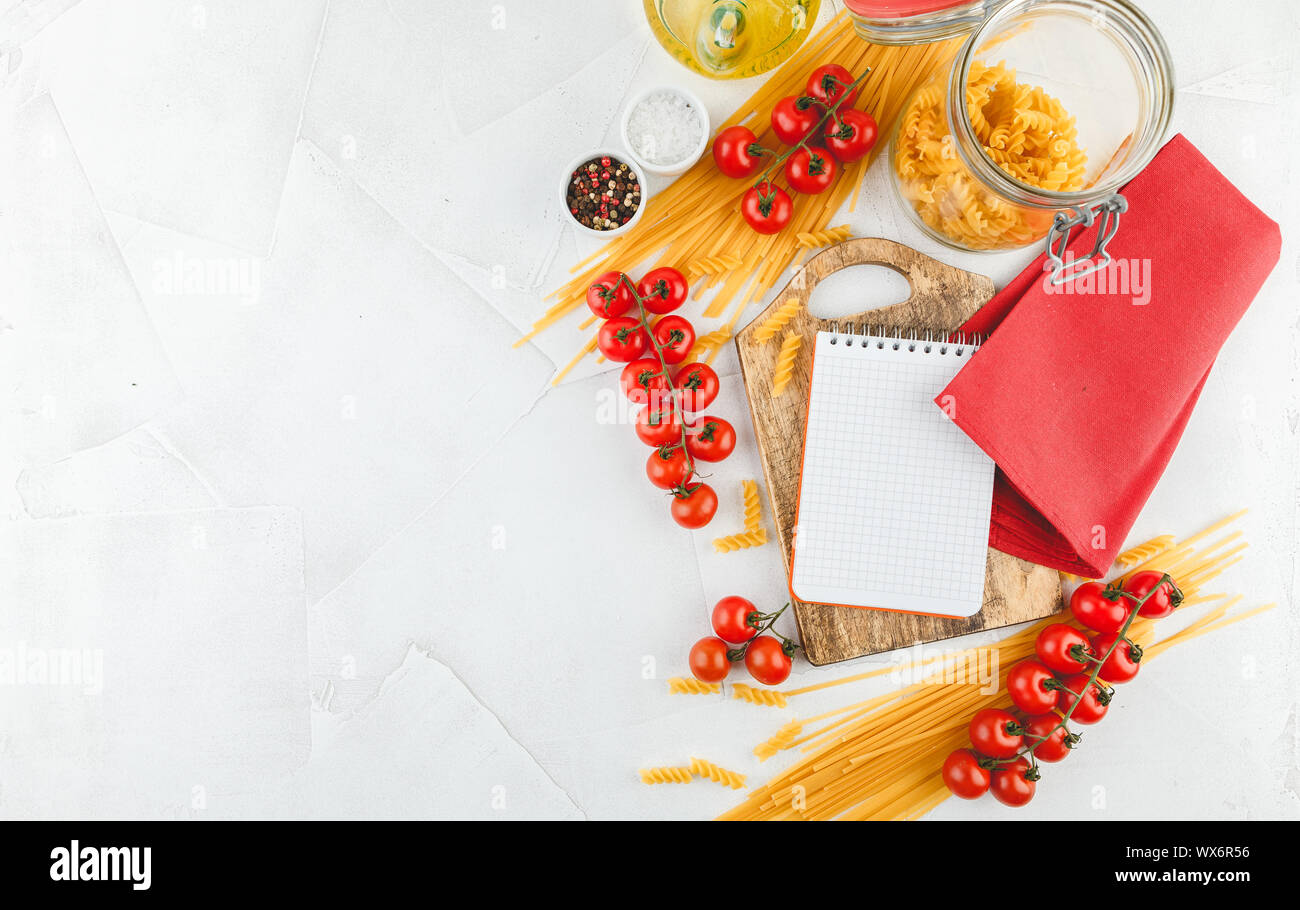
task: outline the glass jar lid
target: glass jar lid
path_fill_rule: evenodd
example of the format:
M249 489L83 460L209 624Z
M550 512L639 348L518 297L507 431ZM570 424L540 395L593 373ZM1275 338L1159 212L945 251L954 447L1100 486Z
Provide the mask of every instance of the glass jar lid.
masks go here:
M1006 0L844 0L859 35L870 42L881 45L910 45L928 43L967 34L985 18L990 11Z

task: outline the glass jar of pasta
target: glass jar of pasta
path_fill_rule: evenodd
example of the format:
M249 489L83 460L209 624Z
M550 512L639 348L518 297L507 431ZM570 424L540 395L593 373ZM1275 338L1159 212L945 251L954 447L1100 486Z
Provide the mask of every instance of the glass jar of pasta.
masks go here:
M1172 65L1166 45L1150 20L1127 0L1009 0L998 6L971 33L948 69L940 71L909 100L891 138L890 163L901 204L922 230L942 243L964 250L1007 250L1046 240L1056 266L1053 281L1078 276L1086 263L1071 271L1060 259L1072 230L1101 221L1091 267L1096 268L1127 204L1116 192L1145 166L1160 147L1172 115L1174 92Z

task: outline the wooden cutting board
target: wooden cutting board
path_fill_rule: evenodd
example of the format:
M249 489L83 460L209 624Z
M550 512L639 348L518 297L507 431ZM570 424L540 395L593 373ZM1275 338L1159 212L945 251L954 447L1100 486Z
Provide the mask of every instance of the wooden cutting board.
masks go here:
M831 247L811 258L757 318L737 334L736 343L777 532L788 578L802 458L802 449L814 335L834 322L878 325L910 332L953 331L993 296L994 286L989 278L951 267L896 242L878 238L858 238ZM820 665L1041 618L1061 609L1061 586L1058 572L989 548L983 609L973 617L956 619L796 602L793 607L806 655L813 664ZM808 299L819 281L844 268L864 264L887 266L906 277L913 293L907 301L836 320L818 320L807 311ZM791 329L805 337L790 385L779 399L770 396L774 365L782 338ZM786 327L764 345L753 340L756 329L782 304L794 297L804 306Z

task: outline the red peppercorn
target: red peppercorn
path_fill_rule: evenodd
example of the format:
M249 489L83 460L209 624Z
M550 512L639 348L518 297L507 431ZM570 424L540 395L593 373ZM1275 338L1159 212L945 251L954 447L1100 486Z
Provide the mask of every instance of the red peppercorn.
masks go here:
M601 160L601 164L606 168L611 164L611 160L608 156L604 156Z

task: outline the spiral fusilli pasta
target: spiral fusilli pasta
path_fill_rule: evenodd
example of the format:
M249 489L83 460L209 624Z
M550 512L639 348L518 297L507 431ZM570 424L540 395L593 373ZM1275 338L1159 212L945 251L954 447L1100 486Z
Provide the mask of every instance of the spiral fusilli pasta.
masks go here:
M744 506L744 523L747 530L753 531L761 528L761 515L762 511L761 500L756 480L743 480L742 485L742 491Z
M743 260L737 256L725 253L711 256L702 257L691 262L687 269L688 279L693 280L699 277L727 272L737 269L743 264Z
M744 787L746 779L745 775L726 769L706 760L691 757L691 772L698 777L705 778L733 789L740 789Z
M850 237L851 229L848 223L816 231L806 232L797 232L796 237L799 246L809 249L828 246L845 241Z
M731 338L731 331L724 327L713 331L697 338L688 354L687 362L696 362L708 352L721 347Z
M804 728L804 723L797 721L789 721L767 740L759 744L754 748L753 753L759 758L760 762L775 756L779 752L790 748L794 741L802 732Z
M1131 548L1119 554L1114 562L1122 568L1130 568L1148 560L1172 546L1174 542L1174 535L1161 535Z
M901 123L894 164L902 191L927 226L973 250L1024 245L1044 235L1051 223L1053 212L1019 207L984 189L965 168L946 126L943 91L937 82L918 91ZM1021 182L1044 190L1069 191L1083 188L1088 156L1079 146L1076 122L1056 99L1039 87L1017 82L1015 71L1000 63L991 67L977 61L971 65L966 95L969 120L986 155L1006 173Z
M798 312L801 306L797 298L789 298L779 307L755 330L754 339L756 343L766 343L788 324Z
M729 552L764 545L768 540L766 530L761 527L738 533L713 539L713 546L716 552Z
M789 331L783 342L776 361L773 378L772 397L778 397L783 394L793 375L794 365L802 344L802 338L797 332Z
M734 699L742 700L755 704L783 708L787 706L786 696L782 692L766 689L758 689L742 683L734 683L732 687Z
M668 783L679 784L690 783L693 778L692 769L688 767L654 767L656 768L640 769L638 773L642 783L651 785Z
M722 688L716 683L705 683L693 678L673 677L668 680L670 694L718 694Z

